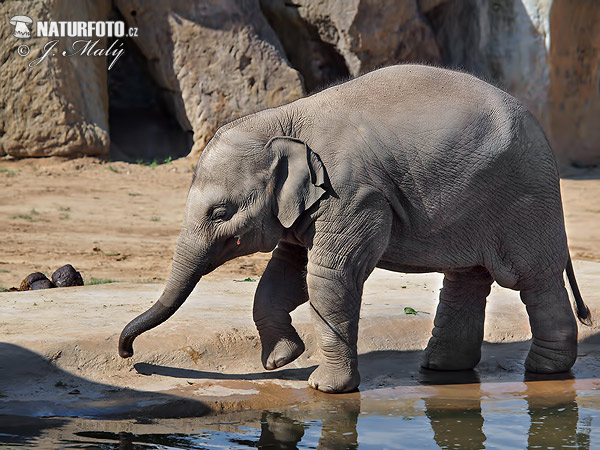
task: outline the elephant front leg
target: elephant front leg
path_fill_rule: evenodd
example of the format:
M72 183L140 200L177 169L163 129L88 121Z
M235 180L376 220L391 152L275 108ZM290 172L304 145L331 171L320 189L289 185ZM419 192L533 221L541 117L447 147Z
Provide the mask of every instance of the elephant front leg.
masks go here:
M364 283L388 246L393 216L386 199L382 197L379 191L366 187L357 192L350 203L328 211L329 216L325 215L315 224L315 235L308 255L307 284L314 325L318 343L322 356L320 364L310 376L308 382L310 386L323 392L338 393L354 391L360 383L357 353L358 325Z
M308 382L310 386L323 392L334 393L348 392L356 389L360 382L360 376L358 371L357 350L358 325L362 290L362 282L359 289L352 288L355 284L355 279L352 275L344 276L344 271L339 271L310 263L307 279L309 291L310 301L317 340L322 356L322 361L315 371L310 375Z
M254 300L253 316L260 335L262 350L261 360L265 369L272 370L283 366L293 361L304 352L305 346L292 324L290 314L296 307L308 300L308 295L306 285L306 249L280 241L258 285Z
M443 287L440 293L440 300L434 321L434 328L422 360L421 366L428 369L443 370L468 370L474 368L478 363L481 357L481 347L483 339L486 298L489 294L493 280L485 268L478 268L467 272L451 272L445 273Z

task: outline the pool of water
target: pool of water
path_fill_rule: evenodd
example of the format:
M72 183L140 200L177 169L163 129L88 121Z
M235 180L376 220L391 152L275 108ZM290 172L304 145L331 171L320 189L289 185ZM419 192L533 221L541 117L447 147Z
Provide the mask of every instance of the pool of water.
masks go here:
M432 448L557 449L564 448L587 449L600 448L600 379L488 383L388 388L337 396L321 395L317 401L297 404L278 410L245 411L236 413L174 419L112 420L88 418L34 417L0 416L0 448L137 449L236 449L259 448L309 449L322 448L397 449Z

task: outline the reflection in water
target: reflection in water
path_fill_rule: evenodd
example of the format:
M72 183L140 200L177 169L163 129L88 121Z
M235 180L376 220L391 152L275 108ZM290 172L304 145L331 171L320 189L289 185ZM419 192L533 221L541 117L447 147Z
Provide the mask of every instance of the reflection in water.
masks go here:
M529 429L528 448L547 448L551 446L558 448L590 449L590 443L589 428L583 428L578 432L579 410L576 400L577 393L574 387L575 380L567 380L561 383L563 390L556 392L556 396L543 396L534 390L535 383L530 383L525 396L528 406L528 413L530 417L531 424Z
M35 439L43 434L45 429L54 428L59 428L64 425L67 421L66 419L42 419L42 418L0 415L0 448L6 445L30 446Z
M185 449L192 449L196 447L191 436L182 434L135 434L127 432L121 432L117 433L97 431L92 431L88 432L81 432L75 433L76 437L85 439L70 439L62 442L69 445L65 448L80 449L100 448L104 450L134 450L164 448Z
M590 449L591 416L580 420L575 380L565 380L549 385L541 384L546 388L540 390L539 382L527 382L524 397L527 404L527 414L530 422L527 440L527 449L544 448L567 448ZM424 399L426 415L429 419L436 443L441 449L455 448L486 449L485 423L481 399L486 397L479 384L475 386L469 392L466 398L445 397L443 391ZM520 423L520 408L516 408L511 402L513 411L489 412L489 416L493 416L494 421L501 423L504 416L504 428L510 427L510 422L515 420ZM517 446L510 437L502 436L502 446ZM486 446L495 447L497 443L488 441ZM496 424L491 430L500 431ZM495 434L488 437L500 440ZM495 416L500 414L500 420Z
M291 419L280 413L268 412L263 412L261 419L261 435L257 444L258 448L296 449L299 443L312 439L318 438L317 448L328 449L358 449L358 441L357 425L360 412L360 395L351 395L340 401L333 399L325 403L325 407L309 413L305 413L303 419ZM311 435L305 437L306 429L311 429ZM320 437L317 430L320 423Z
M421 383L430 385L469 384L468 396L460 398L453 397L449 398L441 393L425 398L425 414L430 422L436 444L442 449L451 448L459 448L480 449L485 448L486 437L483 431L484 420L482 415L481 402L482 392L478 373L473 370L464 371L444 372L421 369L420 374Z
M451 448L458 448L481 449L485 448L486 437L483 431L484 420L482 414L481 403L481 394L476 399L469 398L463 399L430 397L425 399L425 413L429 420L434 433L434 440L441 449ZM481 390L477 388L480 394Z
M261 419L261 434L258 443L258 447L262 448L276 445L276 448L285 449L296 449L298 444L303 438L305 429L304 425L300 422L286 417L279 413L263 412Z
M308 410L296 407L286 411L261 411L191 419L173 419L169 422L141 423L80 420L81 424L69 427L68 419L30 419L28 427L6 426L6 416L0 418L0 444L26 444L27 448L96 448L122 450L172 448L176 449L223 448L295 449L300 448L339 449L382 448L466 448L471 449L494 448L599 448L598 435L593 433L592 421L600 420L599 397L595 388L576 391L576 381L568 380L503 384L436 385L430 380L429 386L415 386L415 392L400 391L395 401L386 397L395 395L393 390L383 392L385 397L370 397L366 394L339 396L315 396ZM377 413L371 413L360 409L371 409L368 405L377 405Z
M356 396L341 403L334 403L329 410L324 411L320 410L313 414L309 414L310 419L292 419L279 412L262 411L260 422L260 434L256 433L249 427L242 427L237 432L226 431L203 431L196 434L135 434L127 432L118 433L114 432L88 431L75 433L78 439L63 440L72 448L97 448L92 446L102 441L102 449L128 450L158 448L192 449L203 448L243 448L276 449L295 449L299 447L325 449L355 449L359 448L357 429L357 423L360 411L360 397ZM302 442L307 429L311 429L309 442ZM316 434L320 425L321 437Z
M358 449L358 440L357 425L360 412L360 396L354 396L337 406L334 413L330 413L328 417L322 419L322 428L318 448L329 449Z

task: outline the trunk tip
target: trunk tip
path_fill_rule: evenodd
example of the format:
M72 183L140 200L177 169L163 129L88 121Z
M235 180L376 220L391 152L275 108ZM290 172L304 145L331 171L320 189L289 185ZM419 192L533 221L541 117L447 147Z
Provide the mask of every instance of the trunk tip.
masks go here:
M120 348L119 347L119 352L118 352L120 357L125 359L133 356L133 350L131 350L131 351Z
M121 336L119 342L118 351L120 358L128 358L133 356L133 341L135 337L126 336L125 329Z

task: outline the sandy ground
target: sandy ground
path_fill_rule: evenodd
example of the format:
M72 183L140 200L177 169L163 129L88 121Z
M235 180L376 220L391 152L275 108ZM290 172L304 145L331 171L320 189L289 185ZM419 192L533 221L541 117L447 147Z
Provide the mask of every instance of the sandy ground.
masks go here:
M306 380L319 361L308 304L304 304L292 313L294 324L308 347L303 355L284 369L268 372L260 365L260 344L251 316L251 299L257 282L207 281L199 285L185 304L168 322L140 336L134 343L134 358L123 360L117 356L118 335L126 322L149 307L161 292L161 285L124 283L0 294L3 310L1 318L0 367L0 414L29 416L172 417L201 415L206 413L282 407L301 403L303 408L330 396L309 389ZM351 402L361 399L365 405L372 401L401 397L410 402L431 394L428 385L467 383L477 392L484 384L486 389L515 389L509 384L524 382L523 362L528 350L530 336L527 315L516 293L494 285L487 309L483 358L476 371L443 373L419 370L419 361L430 334L441 281L440 274L404 275L377 269L365 285L359 335L359 362L362 379L360 393L341 397ZM580 327L579 357L571 375L584 388L600 388L600 381L595 379L600 367L598 345L599 327ZM575 265L586 300L594 316L600 317L600 263L578 261ZM420 311L417 315L402 314L405 306ZM374 403L372 409L387 407L384 401L378 408Z
M31 272L40 271L50 276L59 266L69 263L81 272L86 283L96 280L110 280L124 282L162 282L167 278L176 240L180 230L188 190L192 176L193 163L186 159L154 167L118 162L105 162L89 158L68 161L53 158L42 161L33 159L0 163L0 238L2 243L0 251L0 286L7 288L19 285L22 279ZM262 274L269 255L257 254L230 262L210 277L228 279Z
M67 262L79 269L87 283L95 280L113 280L123 282L163 282L167 277L176 240L180 229L187 193L192 177L193 162L186 158L154 167L118 162L106 162L92 158L69 160L52 158L43 160L0 161L0 286L7 288L19 285L22 279L31 272L40 271L50 276L53 271ZM562 181L566 225L573 259L600 261L600 173ZM230 262L210 275L208 279L231 279L262 274L268 258L266 254L256 254Z

